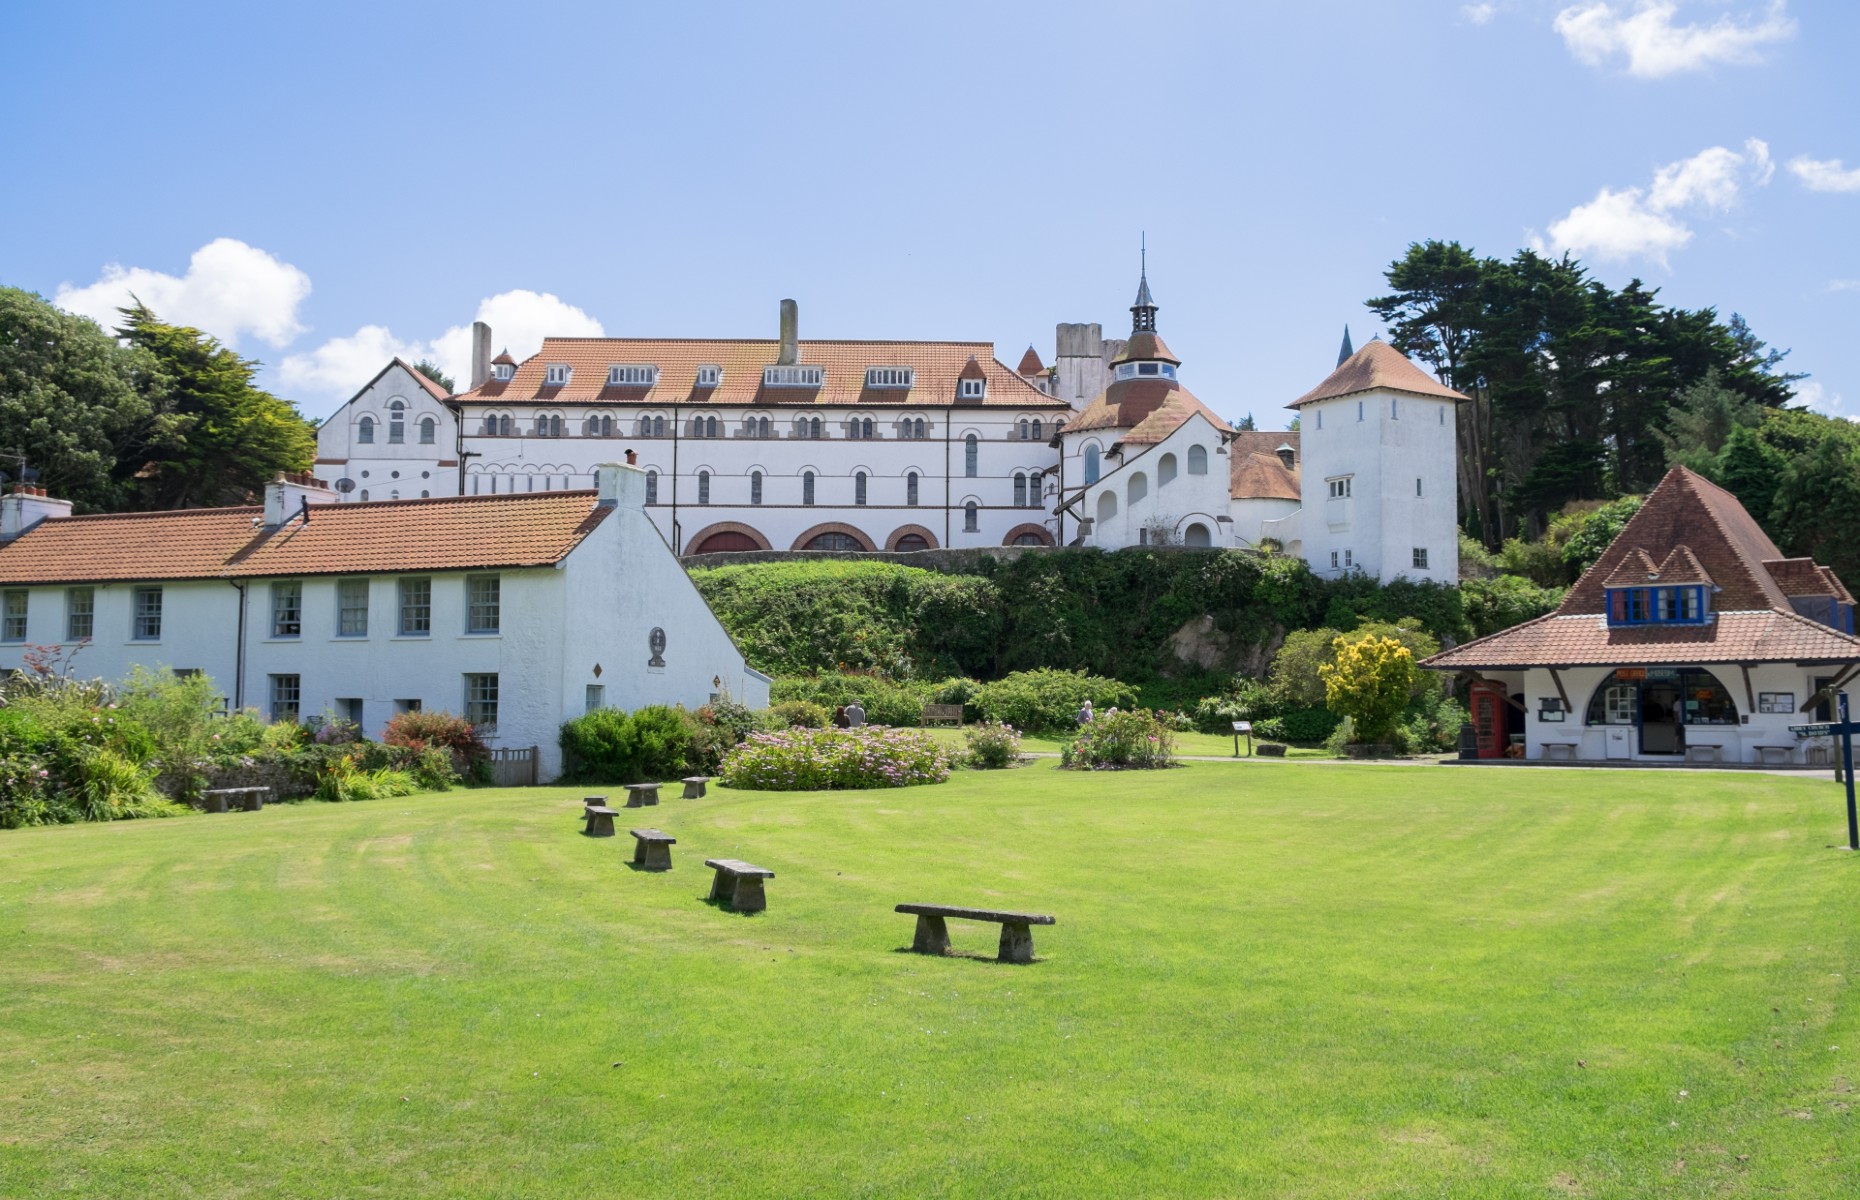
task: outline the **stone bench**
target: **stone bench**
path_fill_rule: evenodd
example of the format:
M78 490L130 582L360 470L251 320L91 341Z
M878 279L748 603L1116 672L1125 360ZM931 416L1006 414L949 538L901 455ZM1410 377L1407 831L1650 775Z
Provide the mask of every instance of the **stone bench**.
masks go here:
M669 847L676 843L676 838L657 829L630 829L629 834L637 841L632 862L635 867L647 871L666 871L672 869Z
M760 911L767 907L762 880L774 877L774 872L740 860L728 859L707 859L704 864L716 871L709 899L722 902L735 911L744 913Z
M631 808L658 805L660 783L655 782L623 785L629 794L626 807Z
M898 904L894 911L918 916L912 948L913 952L934 955L948 955L950 946L946 925L947 918L1000 923L1002 927L997 961L1009 963L1029 963L1033 961L1032 925L1055 925L1055 918L1049 915L918 904Z
M1768 764L1788 764L1793 762L1796 748L1793 744L1783 745L1774 744L1770 745L1753 745L1759 763Z
M929 725L933 723L952 723L960 727L963 722L963 706L959 704L925 704L922 709L920 717L920 725Z
M583 798L584 810L582 817L583 825L583 832L587 833L592 824L592 815L588 810L594 807L606 806L608 797L604 796L587 796Z
M1551 760L1574 761L1577 757L1578 743L1571 741L1543 743L1543 760Z
M265 787L211 789L202 793L202 810L208 812L225 813L235 807L242 811L260 811L272 789Z
M587 824L584 832L588 837L602 838L615 836L614 818L618 810L603 805L599 806L586 806L585 813Z
M1685 753L1686 761L1694 763L1714 763L1720 760L1720 747L1716 745L1695 745L1686 747Z
M1254 752L1257 757L1276 757L1283 758L1286 754L1286 746L1278 743L1260 742Z
M700 776L682 778L682 782L684 786L682 797L686 799L703 798L707 795L707 785L710 777Z

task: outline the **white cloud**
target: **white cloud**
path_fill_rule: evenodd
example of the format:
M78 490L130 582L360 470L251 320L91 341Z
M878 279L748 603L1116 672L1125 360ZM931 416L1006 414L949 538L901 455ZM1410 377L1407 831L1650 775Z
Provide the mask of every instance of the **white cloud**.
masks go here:
M304 272L264 251L232 238L218 238L193 253L186 273L179 277L147 268L108 264L97 281L83 286L61 284L53 302L65 310L95 319L108 330L121 322L117 309L131 305L133 294L165 321L197 327L236 347L248 333L273 346L285 346L305 330L297 318L298 308L311 292L311 281Z
M1464 4L1461 9L1462 16L1473 25L1484 25L1490 22L1496 14L1496 5L1490 2Z
M1657 78L1723 63L1750 63L1760 61L1762 47L1794 37L1798 24L1786 13L1786 0L1772 0L1760 15L1743 20L1728 14L1709 25L1675 23L1679 5L1675 0L1637 0L1619 5L1604 1L1573 5L1560 11L1552 23L1573 55L1589 66L1601 66L1618 57L1625 58L1627 73L1644 78Z
M1749 138L1741 152L1717 145L1692 157L1659 167L1649 187L1602 188L1595 198L1550 224L1547 237L1532 236L1531 242L1538 251L1559 254L1566 251L1602 262L1646 257L1666 267L1669 253L1684 248L1695 236L1686 219L1689 211L1726 211L1737 203L1744 183L1766 186L1776 169L1764 140Z
M1795 400L1808 409L1831 416L1854 420L1854 414L1847 411L1842 394L1828 392L1822 383L1808 379L1797 384Z
M1860 167L1846 169L1841 159L1817 160L1804 156L1798 156L1788 162L1788 169L1810 190L1824 192L1860 192Z
M1834 279L1829 282L1826 291L1833 292L1860 291L1860 279Z
M401 339L384 326L366 325L351 336L334 338L313 349L284 358L276 367L280 390L293 398L332 401L347 400L396 355L413 362L430 358L463 389L470 383L471 330L469 322L451 327L430 340ZM520 361L536 353L546 336L603 336L603 325L583 310L552 294L520 289L497 294L481 301L474 318L492 326L494 354L506 348Z

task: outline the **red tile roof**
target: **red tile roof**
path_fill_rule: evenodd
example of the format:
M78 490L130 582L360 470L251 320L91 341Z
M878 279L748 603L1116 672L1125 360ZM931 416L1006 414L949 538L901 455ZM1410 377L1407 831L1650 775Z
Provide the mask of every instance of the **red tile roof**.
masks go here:
M1046 369L1035 349L1030 345L1024 354L1016 369L1018 374L1024 376L1046 374Z
M1670 665L1773 662L1860 662L1860 641L1793 612L1718 612L1707 626L1649 625L1610 628L1599 614L1551 614L1429 657L1421 665L1437 670L1666 664Z
M307 522L298 517L273 531L256 524L264 509L252 507L102 515L46 520L0 549L0 585L121 582L524 567L552 564L569 554L613 509L596 505L593 490L311 506Z
M1175 356L1158 333L1146 329L1131 332L1122 349L1111 360L1113 365L1125 362L1144 360L1160 360L1179 365L1181 360Z
M991 342L799 341L798 364L824 368L825 381L822 387L763 387L763 368L776 364L781 345L775 340L578 338L551 338L506 381L492 380L453 399L464 404L545 402L564 405L697 403L750 406L951 406L957 404L957 382L970 358L975 358L988 384L982 406L1045 409L1067 407L995 359ZM659 367L658 382L651 386L607 386L612 365L647 365ZM908 388L866 388L868 367L911 367L914 383ZM700 366L720 366L723 382L714 388L699 388L695 381ZM568 385L545 386L547 366L562 363L573 369Z
M1323 400L1342 397L1379 389L1386 389L1410 394L1456 400L1467 400L1464 395L1440 383L1386 342L1375 338L1340 365L1316 387L1288 405L1292 409Z
M1232 464L1230 470L1230 496L1234 499L1280 499L1297 501L1301 499L1299 477L1295 470L1287 469L1277 454L1266 452L1247 452L1231 448Z
M1119 436L1118 441L1145 444L1161 441L1188 419L1190 414L1200 412L1221 430L1231 432L1229 426L1175 380L1157 377L1116 381L1064 428L1067 434L1101 429L1130 431Z
M1809 558L1783 558L1766 560L1761 564L1787 596L1827 596L1836 594L1831 583L1831 574L1823 574L1827 570Z
M397 356L393 361L405 369L424 390L435 399L445 400L452 394L445 388L418 370L416 366Z

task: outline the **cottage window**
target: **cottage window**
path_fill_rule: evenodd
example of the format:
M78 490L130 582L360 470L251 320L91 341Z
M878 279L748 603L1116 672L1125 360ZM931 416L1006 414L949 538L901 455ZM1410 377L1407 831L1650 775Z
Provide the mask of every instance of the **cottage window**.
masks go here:
M90 587L75 587L67 589L67 625L66 640L73 642L89 640L94 635L94 589Z
M272 630L271 636L275 638L296 638L302 635L302 581L278 581L271 585Z
M369 585L368 579L343 579L337 583L338 612L337 633L339 637L366 637L368 629Z
M359 444L372 444L374 440L374 419L369 416L362 416L358 422L357 429L357 439Z
M398 580L399 636L424 637L431 634L431 580L427 577L409 577Z
M584 712L591 713L605 707L605 685L590 684L585 686L584 705Z
M405 403L399 400L390 401L389 410L388 440L390 444L404 444L405 422Z
M498 723L499 676L495 673L465 675L465 716L468 723L481 733L494 734Z
M301 699L301 677L297 674L274 674L269 676L270 688L270 719L274 722L295 722L299 719Z
M162 635L163 589L159 586L135 588L132 594L132 639L140 641L159 641Z
M1421 570L1428 570L1428 549L1421 547L1417 547L1412 549L1412 564L1414 569Z
M501 577L497 575L480 575L467 577L467 632L473 634L492 634L501 631Z
M4 614L0 621L0 641L11 643L25 642L27 633L28 591L24 589L10 589L4 592Z

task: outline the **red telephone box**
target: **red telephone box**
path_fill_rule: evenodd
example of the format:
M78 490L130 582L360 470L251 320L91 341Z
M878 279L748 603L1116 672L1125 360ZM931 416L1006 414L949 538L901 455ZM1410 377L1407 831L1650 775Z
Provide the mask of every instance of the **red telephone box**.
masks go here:
M1507 691L1503 684L1487 680L1480 680L1471 684L1469 700L1471 720L1476 733L1476 741L1479 758L1503 758L1508 745Z

